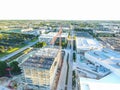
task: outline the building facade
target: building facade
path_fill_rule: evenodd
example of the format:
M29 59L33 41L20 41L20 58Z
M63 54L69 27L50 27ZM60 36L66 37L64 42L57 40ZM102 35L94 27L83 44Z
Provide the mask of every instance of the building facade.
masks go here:
M20 65L20 66L23 71L24 82L31 85L36 86L40 89L37 90L53 90L51 89L55 87L53 86L55 81L55 78L57 74L57 70L59 65L60 57L60 53L59 49L51 48L44 48L37 50L33 51L30 53L29 54L27 58L26 57L24 61L23 59L23 61Z

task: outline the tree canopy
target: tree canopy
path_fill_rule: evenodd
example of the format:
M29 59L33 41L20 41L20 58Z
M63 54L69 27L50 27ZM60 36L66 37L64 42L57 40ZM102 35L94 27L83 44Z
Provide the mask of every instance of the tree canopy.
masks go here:
M11 66L12 70L11 72L15 74L18 73L22 72L21 71L20 67L17 65L20 64L16 61L14 61L10 63L10 68Z
M0 76L4 76L6 73L7 63L4 61L0 61Z
M41 48L47 45L46 42L37 42L39 43L35 44L35 48Z

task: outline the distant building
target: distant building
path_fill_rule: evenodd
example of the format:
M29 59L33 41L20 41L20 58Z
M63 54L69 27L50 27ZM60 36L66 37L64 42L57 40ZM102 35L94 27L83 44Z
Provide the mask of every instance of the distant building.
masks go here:
M102 45L95 39L91 38L77 37L76 38L76 45L77 53L84 52L89 50L98 49L102 48Z
M39 36L39 40L40 42L44 41L45 42L48 44L50 44L50 40L51 41L53 37L57 35L58 32L51 32L47 34L43 34ZM63 33L61 34L61 38L65 40L66 43L68 37L68 33ZM58 37L60 37L60 36L56 36Z
M29 28L27 29L23 29L20 31L24 34L28 34L35 35L35 36L40 35L40 30L33 29L35 30L32 29L34 28Z
M102 33L109 34L115 34L116 32L117 31L105 30L93 30L93 33L96 34Z
M22 29L21 32L26 32L34 30L32 29L34 28L29 28L27 29Z
M43 34L47 31L45 29L41 29L39 30L40 34Z
M65 30L70 30L72 29L68 26L62 26L62 29ZM60 30L60 27L55 28L58 30Z
M40 49L34 50L27 55L26 54L26 58L24 58L22 63L20 63L20 66L23 71L23 76L25 81L24 82L31 85L36 86L40 87L39 88L39 90L53 90L51 89L55 86L52 85L55 85L55 78L57 75L57 70L59 65L60 57L60 53L59 49L55 48L44 48Z
M94 63L98 63L109 69L114 73L120 77L120 53L109 49L103 48L104 49L96 50L89 51L85 53L85 57L89 60Z
M120 24L118 23L101 23L102 27L103 25L103 30L107 29L112 31L112 32L117 34L120 33Z
M112 37L116 35L117 31L106 29L108 30L93 30L93 32L94 36L101 37L108 36L112 36Z

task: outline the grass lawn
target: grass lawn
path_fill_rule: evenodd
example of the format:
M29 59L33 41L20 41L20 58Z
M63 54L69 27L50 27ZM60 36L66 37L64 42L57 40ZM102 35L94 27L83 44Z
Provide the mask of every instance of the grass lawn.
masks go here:
M7 50L6 53L9 53L7 54L14 52L20 48L14 48L10 50Z
M26 54L31 51L32 48L29 48L17 54L6 60L7 63L9 63L16 60L17 58L24 54Z
M34 38L36 39L31 40L31 42L35 42L38 38Z
M26 54L30 51L31 51L32 48L29 48L25 50L24 49L23 53Z
M7 52L1 53L0 54L0 58L6 55L16 51L20 48L16 47L10 50L5 51Z
M4 53L0 53L0 58L4 57L4 56L14 52L20 49L21 48L25 47L25 46L29 44L23 44L18 47L13 48L10 50L5 51ZM33 42L37 40L37 38L31 41L32 42ZM28 51L29 51L29 50L28 49Z
M6 53L0 53L0 57L2 57L8 54Z

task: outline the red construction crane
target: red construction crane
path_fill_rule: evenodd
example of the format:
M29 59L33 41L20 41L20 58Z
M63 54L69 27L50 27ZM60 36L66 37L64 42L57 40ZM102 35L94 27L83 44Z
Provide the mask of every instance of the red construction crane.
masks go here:
M60 29L58 33L54 36L50 43L50 44L54 45L55 42L59 35L59 45L61 48L61 37L62 31L62 27L60 27Z
M61 50L62 49L61 42L61 37L62 31L62 27L60 27L60 29L58 33L54 36L50 43L50 44L54 45L54 44L58 37L59 35L59 40L60 52L60 58L58 67L60 71L60 72L57 72L57 76L58 76L56 80L58 80L54 83L56 83L56 87L55 85L54 90L58 89L57 88L58 83L60 75L61 71L62 64L63 62L62 57L61 53L62 55Z

